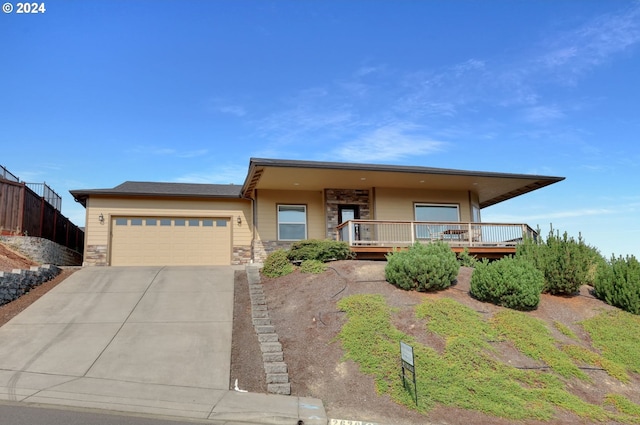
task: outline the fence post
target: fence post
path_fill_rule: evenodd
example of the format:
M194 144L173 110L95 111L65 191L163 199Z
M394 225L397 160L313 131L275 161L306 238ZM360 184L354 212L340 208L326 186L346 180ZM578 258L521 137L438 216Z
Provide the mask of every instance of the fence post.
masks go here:
M39 230L39 234L36 236L43 237L44 235L44 223L45 213L44 215L45 209L45 201L43 197L41 197L40 200L40 213Z
M19 196L18 215L18 222L20 223L18 229L16 229L19 234L23 234L22 233L24 226L25 198L26 184L22 183L20 192Z

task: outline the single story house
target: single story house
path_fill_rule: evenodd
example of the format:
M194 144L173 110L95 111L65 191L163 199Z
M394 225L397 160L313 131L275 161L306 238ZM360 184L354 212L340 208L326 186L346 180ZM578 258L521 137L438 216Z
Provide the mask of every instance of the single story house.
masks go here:
M86 208L86 238L84 256L84 265L228 265L263 261L272 250L289 247L293 241L305 239L340 239L346 241L359 258L366 258L420 241L444 240L455 250L466 248L479 255L504 255L515 251L515 245L526 235L536 235L528 225L508 223L482 223L481 209L561 181L562 177L470 171L424 167L251 158L246 178L243 185L194 184L127 181L111 189L70 190L75 199Z

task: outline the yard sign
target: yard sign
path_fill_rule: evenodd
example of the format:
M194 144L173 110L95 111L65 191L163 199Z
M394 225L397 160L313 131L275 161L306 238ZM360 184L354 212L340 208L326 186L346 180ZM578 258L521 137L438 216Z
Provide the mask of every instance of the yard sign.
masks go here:
M402 372L403 386L408 390L407 386L406 373L407 370L411 372L413 379L412 379L414 387L415 403L418 404L417 388L415 368L414 359L413 347L401 341L400 345Z

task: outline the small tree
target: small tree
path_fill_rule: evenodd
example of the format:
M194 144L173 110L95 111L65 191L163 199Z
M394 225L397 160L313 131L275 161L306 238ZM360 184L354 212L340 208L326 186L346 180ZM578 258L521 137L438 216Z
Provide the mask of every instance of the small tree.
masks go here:
M445 242L435 242L425 245L416 242L406 251L397 251L387 255L388 264L385 268L385 276L387 281L405 290L412 290L423 291L444 289L450 286L456 280L459 269L455 254Z
M617 258L613 256L607 264L598 268L594 288L594 292L595 296L609 304L620 308L628 312L635 314L640 314L640 262L632 255L624 258L621 256Z
M565 233L561 236L552 227L545 241L537 241L527 237L517 248L516 257L528 261L544 274L545 284L543 292L554 294L575 294L583 284L592 283L594 275L589 273L596 267L598 254L596 250L585 244L581 236L576 240Z
M478 259L474 256L470 254L468 248L465 247L463 251L457 255L457 259L460 266L467 267L472 267L472 268L476 266L478 262Z

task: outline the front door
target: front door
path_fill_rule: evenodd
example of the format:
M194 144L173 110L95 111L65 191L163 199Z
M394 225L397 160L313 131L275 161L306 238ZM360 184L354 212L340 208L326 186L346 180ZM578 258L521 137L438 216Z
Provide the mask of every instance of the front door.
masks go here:
M359 206L355 205L339 205L338 208L339 217L338 218L340 224L350 220L358 220L360 217L359 210ZM360 240L360 233L359 224L354 224L352 232L352 240Z

